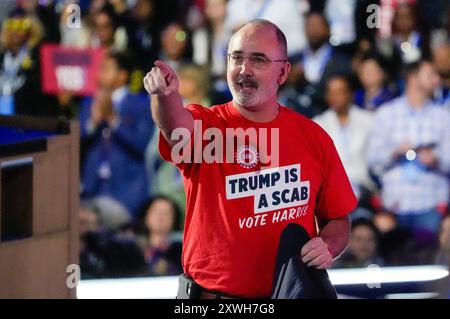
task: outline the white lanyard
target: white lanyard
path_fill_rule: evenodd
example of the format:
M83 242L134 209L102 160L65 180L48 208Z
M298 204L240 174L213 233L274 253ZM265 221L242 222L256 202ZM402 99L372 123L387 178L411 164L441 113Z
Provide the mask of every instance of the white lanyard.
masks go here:
M4 58L3 64L4 68L4 72L7 78L12 78L16 76L24 60L27 55L28 51L26 46L22 47L18 54L14 57L13 56L9 51L5 53Z

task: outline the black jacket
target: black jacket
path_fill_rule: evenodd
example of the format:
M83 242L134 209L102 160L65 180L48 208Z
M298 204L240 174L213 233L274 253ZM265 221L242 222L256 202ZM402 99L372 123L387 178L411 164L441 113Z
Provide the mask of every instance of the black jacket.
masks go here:
M337 299L336 291L330 281L326 270L321 270L306 266L300 259L300 252L302 248L310 239L309 235L303 227L297 224L291 223L286 226L281 235L276 261L272 293L272 299Z

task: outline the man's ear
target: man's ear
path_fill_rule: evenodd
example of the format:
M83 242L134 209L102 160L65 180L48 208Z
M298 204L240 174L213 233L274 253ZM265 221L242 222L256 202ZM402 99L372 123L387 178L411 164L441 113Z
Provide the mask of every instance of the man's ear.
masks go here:
M277 81L280 86L287 80L289 73L291 69L291 65L290 62L285 62L280 70L280 73Z

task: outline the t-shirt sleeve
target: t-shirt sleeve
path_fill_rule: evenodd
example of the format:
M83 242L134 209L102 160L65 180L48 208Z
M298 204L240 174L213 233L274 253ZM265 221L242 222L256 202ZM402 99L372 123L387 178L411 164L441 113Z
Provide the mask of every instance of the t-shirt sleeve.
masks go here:
M172 150L167 141L161 132L159 130L158 146L161 157L165 160L172 163L181 169L187 165L193 163L194 147L194 133L203 135L204 130L211 126L211 113L209 109L200 105L195 104L191 104L185 107L192 115L195 122L194 125L194 131L189 137L190 141L182 149L187 152L191 152L191 156L183 157L184 158L189 157L190 161L181 160L181 156L175 159L172 155Z
M324 157L323 161L324 165L324 179L317 199L316 214L319 217L323 219L333 219L345 216L355 209L357 205L357 200L353 191L347 175L344 169L343 165L332 140L326 135L325 142Z

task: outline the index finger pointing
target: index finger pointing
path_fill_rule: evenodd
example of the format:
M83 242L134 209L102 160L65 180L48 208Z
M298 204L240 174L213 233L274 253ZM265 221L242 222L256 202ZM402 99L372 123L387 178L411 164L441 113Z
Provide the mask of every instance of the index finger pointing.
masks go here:
M164 77L167 78L167 76L168 76L174 73L174 72L170 66L166 63L160 60L156 60L154 63L154 65L160 69Z

